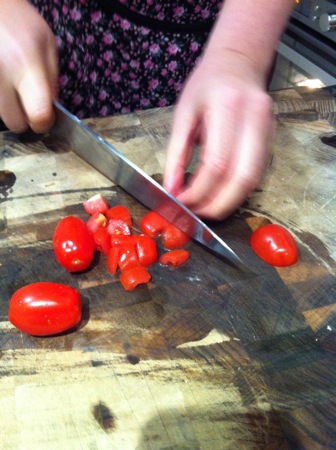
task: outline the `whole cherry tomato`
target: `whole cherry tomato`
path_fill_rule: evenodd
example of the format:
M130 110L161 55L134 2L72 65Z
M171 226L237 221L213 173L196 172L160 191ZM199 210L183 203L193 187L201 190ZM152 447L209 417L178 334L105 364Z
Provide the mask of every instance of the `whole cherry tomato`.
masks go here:
M84 221L77 217L73 216L67 216L60 221L56 227L53 236L53 248L57 261L70 272L81 271L89 267L94 253L95 245L93 237Z
M25 333L37 336L45 336L58 334L74 327L80 322L82 308L80 294L73 288L69 286L57 283L47 282L37 282L25 286L16 291L10 299L8 317L10 322L17 328Z
M296 263L298 259L298 252L295 240L289 232L282 226L274 224L269 224L261 227L254 231L251 237L250 242L251 246L254 251L262 260L271 265L280 267L281 266L288 266Z

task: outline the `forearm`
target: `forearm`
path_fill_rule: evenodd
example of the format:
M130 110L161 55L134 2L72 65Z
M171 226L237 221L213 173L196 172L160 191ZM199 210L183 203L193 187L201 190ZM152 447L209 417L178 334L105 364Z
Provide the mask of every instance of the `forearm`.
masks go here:
M223 7L213 31L210 37L205 54L219 58L223 52L234 52L246 58L247 60L258 73L266 77L271 66L278 43L282 33L288 21L290 13L295 6L295 0L225 0Z

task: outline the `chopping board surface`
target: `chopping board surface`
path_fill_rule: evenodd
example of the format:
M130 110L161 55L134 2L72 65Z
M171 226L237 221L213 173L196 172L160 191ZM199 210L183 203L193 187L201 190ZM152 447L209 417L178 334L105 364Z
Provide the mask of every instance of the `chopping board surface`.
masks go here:
M151 266L152 282L131 292L124 291L117 278L107 273L105 255L97 255L90 269L80 274L70 274L56 263L51 246L51 236L58 221L68 214L87 219L82 203L97 192L103 194L111 205L122 204L129 207L137 230L146 208L48 136L2 134L0 138L0 256L1 271L0 290L0 394L1 422L0 449L137 449L332 448L335 442L336 308L335 262L336 258L336 158L333 146L335 100L324 91L289 90L273 93L278 126L264 182L234 215L224 222L208 224L242 257L247 269L239 270L218 259L193 241L187 245L192 258L183 266L172 271L157 264ZM39 338L22 334L7 321L8 302L15 289L35 281L53 281L71 285L80 291L83 301L83 320L78 329L58 336ZM171 108L122 116L87 120L88 124L152 176L160 181L171 121ZM268 222L281 224L290 230L298 243L300 258L295 266L275 269L259 260L248 245L253 230Z

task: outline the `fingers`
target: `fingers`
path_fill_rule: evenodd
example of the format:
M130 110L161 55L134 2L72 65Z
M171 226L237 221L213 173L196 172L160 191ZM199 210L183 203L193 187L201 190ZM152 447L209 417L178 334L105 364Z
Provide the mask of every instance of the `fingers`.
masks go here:
M185 177L185 171L192 155L193 148L196 143L198 138L197 127L198 118L192 114L187 102L178 105L174 115L173 130L172 128L171 139L169 143L168 148L164 171L164 187L173 195L178 195L183 188Z
M10 130L19 133L29 128L38 133L46 132L52 125L54 120L53 99L57 96L58 74L58 62L56 42L52 32L47 24L32 6L28 2L15 1L5 4L0 11L0 39L3 44L0 48L0 117Z
M180 118L173 128L173 136L168 151L166 170L167 178L171 170L171 177L176 182L171 184L176 190L174 195L197 215L217 220L225 218L244 202L249 193L257 186L261 179L264 171L268 147L273 129L272 124L272 102L270 97L259 89L234 90L225 89L224 95L220 96L218 90L216 99L210 99L202 115L197 112L196 119L183 122ZM187 185L183 184L184 172L192 150L195 130L199 131L202 147L201 156L195 173Z

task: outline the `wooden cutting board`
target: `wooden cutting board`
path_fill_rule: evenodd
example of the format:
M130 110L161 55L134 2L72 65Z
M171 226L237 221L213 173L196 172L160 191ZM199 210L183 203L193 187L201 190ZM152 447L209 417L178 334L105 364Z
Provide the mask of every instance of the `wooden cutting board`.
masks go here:
M72 214L87 219L82 203L98 192L108 199L111 206L122 203L131 209L136 229L146 208L70 152L46 136L27 135L18 137L6 132L0 135L0 419L0 448L25 450L80 449L238 449L336 448L336 403L335 399L336 353L335 331L336 323L336 178L335 121L336 101L324 90L301 89L273 92L277 129L264 181L239 210L225 222L209 224L243 259L250 270L242 271L227 265L195 243L188 244L192 259L179 269L169 270L157 264L151 267L152 282L131 292L124 291L116 278L107 273L105 256L97 256L91 268L82 274L69 274L55 262L51 246L51 237L58 220ZM14 290L35 281L54 281L71 285L80 290L83 300L83 321L76 331L51 338L37 338L20 333L7 320L8 302ZM171 124L172 109L164 108L123 116L87 120L88 124L148 173L160 181ZM250 249L249 238L253 230L267 222L282 224L292 232L299 246L300 258L296 266L276 269L260 261Z

